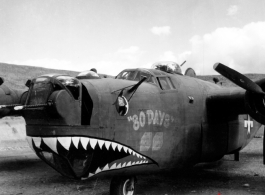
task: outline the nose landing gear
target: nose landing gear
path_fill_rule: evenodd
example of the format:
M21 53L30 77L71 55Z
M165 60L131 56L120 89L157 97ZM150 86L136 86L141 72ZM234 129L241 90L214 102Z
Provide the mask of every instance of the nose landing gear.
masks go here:
M110 186L110 195L133 195L135 192L135 185L136 181L135 177L131 176L116 176L112 178Z

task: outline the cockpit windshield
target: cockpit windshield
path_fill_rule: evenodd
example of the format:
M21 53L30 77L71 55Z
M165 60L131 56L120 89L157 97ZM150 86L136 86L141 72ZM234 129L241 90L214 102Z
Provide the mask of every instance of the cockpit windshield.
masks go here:
M119 74L116 78L116 79L120 79L129 80L139 81L144 77L148 78L144 81L150 83L155 83L156 85L156 81L153 75L152 75L147 71L141 70L139 71L131 70L129 71L124 71Z
M124 71L120 73L116 78L117 79L132 80L134 80L136 71Z
M139 71L136 76L135 79L137 81L139 81L144 77L148 78L145 80L145 82L150 83L156 83L155 80L154 76L147 72L141 71Z

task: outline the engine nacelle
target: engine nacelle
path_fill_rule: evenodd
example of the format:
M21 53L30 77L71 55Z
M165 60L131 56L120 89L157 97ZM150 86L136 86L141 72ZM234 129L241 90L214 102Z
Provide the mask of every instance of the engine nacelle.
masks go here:
M16 113L13 113L13 108L7 107L4 106L6 105L23 104L21 103L25 102L25 96L24 94L28 93L25 91L19 90L15 90L11 89L5 85L1 85L0 88L0 108L1 106L0 113L0 118L4 117L8 115L16 115ZM1 84L1 80L0 78L0 82Z
M245 99L246 107L247 110L252 118L253 118L258 122L264 124L265 124L265 96L261 94L254 93L249 91L246 91ZM261 87L264 92L265 90L265 79L261 79L261 80L254 82L257 84Z

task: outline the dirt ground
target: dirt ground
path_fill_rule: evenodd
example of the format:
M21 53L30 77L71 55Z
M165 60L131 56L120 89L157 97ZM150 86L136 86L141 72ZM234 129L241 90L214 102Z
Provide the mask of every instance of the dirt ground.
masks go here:
M155 195L186 194L191 195L195 194L206 195L234 195L257 194L265 194L265 167L262 163L262 138L254 138L251 142L240 154L240 161L236 162L232 160L231 156L227 156L221 161L211 164L206 164L198 165L190 170L180 173L163 173L139 176L137 177L138 181L136 188L136 194L143 195ZM34 153L26 146L19 145L0 150L0 194L3 195L50 195L68 194L75 195L109 195L109 190L110 178L94 178L84 181L77 181L66 178L62 176L36 157Z

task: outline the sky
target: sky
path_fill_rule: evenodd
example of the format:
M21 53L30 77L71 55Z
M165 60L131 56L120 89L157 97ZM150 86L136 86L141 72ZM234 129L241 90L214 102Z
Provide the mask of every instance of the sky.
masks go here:
M196 73L201 75L218 74L213 69L214 63L220 62L242 73L265 73L265 0L259 0L141 0L15 0L0 0L0 62L21 65L29 65L49 68L80 71L96 68L101 73L115 75L127 68L151 68L152 64L158 61L173 61L179 64L186 60L182 68L183 74L188 67L194 68Z

